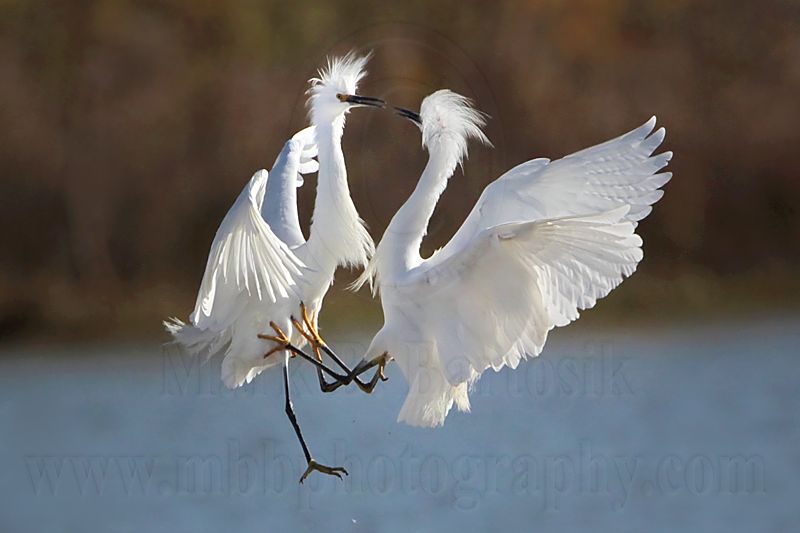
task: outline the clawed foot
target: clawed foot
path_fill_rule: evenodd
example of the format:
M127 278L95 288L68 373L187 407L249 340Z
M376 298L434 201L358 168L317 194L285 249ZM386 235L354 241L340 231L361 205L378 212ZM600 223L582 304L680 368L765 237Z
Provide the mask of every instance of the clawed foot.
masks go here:
M317 361L322 362L322 357L320 353L320 348L325 345L317 330L314 326L308 315L307 310L303 302L301 302L300 307L303 323L302 324L292 316L291 321L295 329L308 341L314 352Z
M300 302L300 307L302 323L292 316L291 320L295 330L305 338L311 347L317 362L322 363L323 361L321 349L328 350L315 325L309 316L304 302ZM340 386L349 384L350 380L345 375L344 380L338 380L331 382L327 382L323 376L321 369L317 366L317 374L321 390L325 393L329 393L337 390Z
M389 379L384 375L385 366L394 359L386 352L380 356L379 355L380 361L378 364L378 373L381 381L386 381Z
M306 307L302 301L300 307L302 323L293 317L292 316L291 320L295 328L309 343L316 351L320 348L325 346L326 344L319 334L318 330L309 316Z
M299 481L302 484L312 471L316 471L342 479L341 474L349 475L346 469L342 467L329 467L316 462L314 459L311 459L306 470Z
M327 346L325 342L321 337L314 322L310 316L304 303L300 301L300 307L302 322L291 316L291 320L295 330L305 338L313 350L317 363L322 363L321 350L330 356L341 368L347 371L347 375L341 376L333 384L325 381L318 365L317 372L322 392L331 392L353 381L364 393L371 393L379 381L387 381L388 379L385 374L385 367L393 358L386 352L379 356L367 361L362 360L353 370L349 370L345 364ZM375 366L379 367L370 380L366 383L359 378L361 374Z
M394 359L386 352L383 354L368 361L362 360L355 368L352 375L357 376L374 366L378 367L375 373L368 383L364 383L357 379L356 381L357 386L364 392L369 394L373 391L379 380L382 381L387 381L388 379L385 375L385 366Z
M374 366L378 366L376 373L381 381L387 381L388 379L385 375L385 366L394 359L386 351L385 353L377 357L370 361L361 361L354 371L357 374L366 370Z
M274 353L287 349L290 345L290 339L275 322L271 321L270 326L275 333L275 335L257 334L259 339L272 341L278 345L270 350L263 356L265 359Z

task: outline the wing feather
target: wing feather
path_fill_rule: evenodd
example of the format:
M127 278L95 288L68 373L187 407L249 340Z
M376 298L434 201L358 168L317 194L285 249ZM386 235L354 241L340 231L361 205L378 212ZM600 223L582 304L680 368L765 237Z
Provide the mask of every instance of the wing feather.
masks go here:
M626 205L630 207L625 219L635 223L649 215L652 205L662 197L661 187L671 179L671 172L657 173L671 160L672 152L652 155L665 139L665 128L653 131L657 119L653 117L643 125L621 136L574 153L558 160L536 159L518 165L487 186L470 214L451 240L431 259L434 263L442 261L464 249L481 231L507 222L528 221L605 212Z
M263 169L253 176L224 218L213 241L194 311L189 318L196 328L219 330L229 326L236 318L248 299L254 298L273 303L294 293L294 288L301 277L304 266L287 245L278 238L260 214L259 205L263 199L268 173Z
M260 209L264 219L278 237L292 249L305 242L299 223L296 188L303 184L303 174L317 172L319 165L315 159L318 149L315 138L316 131L313 125L298 132L286 142L276 159L271 170L265 199Z
M418 291L421 286L425 288L424 305L430 309L430 316L447 316L447 324L437 324L435 319L425 327L434 334L441 366L449 383L456 386L489 367L515 366L521 358L540 354L549 330L577 319L581 310L590 308L634 271L642 257L641 240L635 233L634 223L627 219L629 208L624 206L601 214L502 224L482 231L464 251L433 267L420 270L402 284L393 286L398 290ZM463 334L453 335L454 323Z
M403 340L393 346L398 351L395 357L410 384L410 390L398 419L414 425L439 426L455 403L461 410L469 410L467 387L488 368L516 367L523 358L539 355L552 328L568 324L578 318L581 310L591 308L633 272L642 257L641 240L635 233L635 223L627 218L630 207L624 206L601 214L501 224L483 231L461 252L431 268L419 269L402 284L393 284L391 292L393 301L415 301L415 322L424 336L410 344Z

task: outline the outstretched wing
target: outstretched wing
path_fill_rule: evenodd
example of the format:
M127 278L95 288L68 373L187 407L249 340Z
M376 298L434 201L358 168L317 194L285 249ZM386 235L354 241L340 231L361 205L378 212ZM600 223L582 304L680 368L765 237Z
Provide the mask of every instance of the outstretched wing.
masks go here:
M528 355L539 355L544 345L548 331L577 319L580 310L590 308L634 271L642 257L641 240L635 233L634 223L628 219L631 208L624 206L601 214L501 224L480 232L460 253L432 267L415 269L405 283L395 288L416 292L425 314L425 330L433 333L440 365L445 377L452 387L463 383L491 366L498 369L505 365L516 367L520 359Z
M599 213L625 205L631 208L624 218L634 223L646 217L652 210L651 206L662 197L664 191L658 190L671 179L671 172L657 173L672 159L671 151L652 156L664 139L666 131L662 127L653 132L657 118L653 117L643 125L619 137L580 151L553 162L547 159L534 159L514 167L488 186L461 227L447 245L431 258L432 265L460 252L483 230L504 223Z
M194 310L189 319L196 328L219 331L230 325L247 302L253 298L272 303L293 293L297 282L301 277L303 265L286 244L279 239L261 215L261 210L268 179L267 170L261 170L255 173L224 218L213 241Z
M261 211L263 217L278 238L292 249L306 242L300 227L297 206L297 196L296 189L303 184L303 174L316 172L319 166L315 158L318 152L315 136L315 127L311 126L298 132L286 142L273 165L269 178L266 194Z

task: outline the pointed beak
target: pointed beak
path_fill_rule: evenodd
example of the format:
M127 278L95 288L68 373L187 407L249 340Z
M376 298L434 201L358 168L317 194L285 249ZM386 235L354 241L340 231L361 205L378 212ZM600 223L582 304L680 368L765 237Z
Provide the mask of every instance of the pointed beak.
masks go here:
M398 107L394 107L394 110L397 115L409 120L419 127L423 126L421 116L417 113L413 111L403 108Z
M348 103L354 106L367 106L371 107L384 108L387 103L383 100L378 98L366 96L345 94L337 94L337 97L340 101Z

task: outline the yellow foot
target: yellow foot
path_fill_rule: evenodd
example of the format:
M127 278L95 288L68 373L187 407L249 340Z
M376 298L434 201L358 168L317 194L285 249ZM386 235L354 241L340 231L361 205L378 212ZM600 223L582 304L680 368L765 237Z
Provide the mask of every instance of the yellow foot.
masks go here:
M346 469L342 467L329 467L316 462L314 459L311 459L306 470L299 481L302 484L312 471L316 471L342 479L341 474L349 475Z
M325 346L325 342L321 337L316 327L308 314L307 309L303 302L300 303L300 308L302 319L302 324L293 317L291 319L294 326L301 335L308 341L311 346L316 348Z
M364 392L369 394L372 393L379 380L382 381L387 381L388 379L385 375L384 370L386 365L394 359L386 351L380 356L376 357L369 361L360 363L353 372L358 376L373 366L378 366L378 368L368 383L364 383L356 381L357 386Z
M270 326L275 333L275 335L257 334L259 339L271 341L277 344L277 346L268 351L263 357L266 358L275 353L285 350L290 344L290 339L275 322L271 321Z
M389 379L384 375L385 366L394 359L390 356L388 352L385 352L379 357L378 368L379 366L378 373L382 381L386 381Z
M386 381L389 379L384 375L385 367L389 362L393 361L393 357L389 355L389 352L385 352L381 355L376 357L367 363L364 368L365 370L373 366L378 366L376 373L382 381Z

